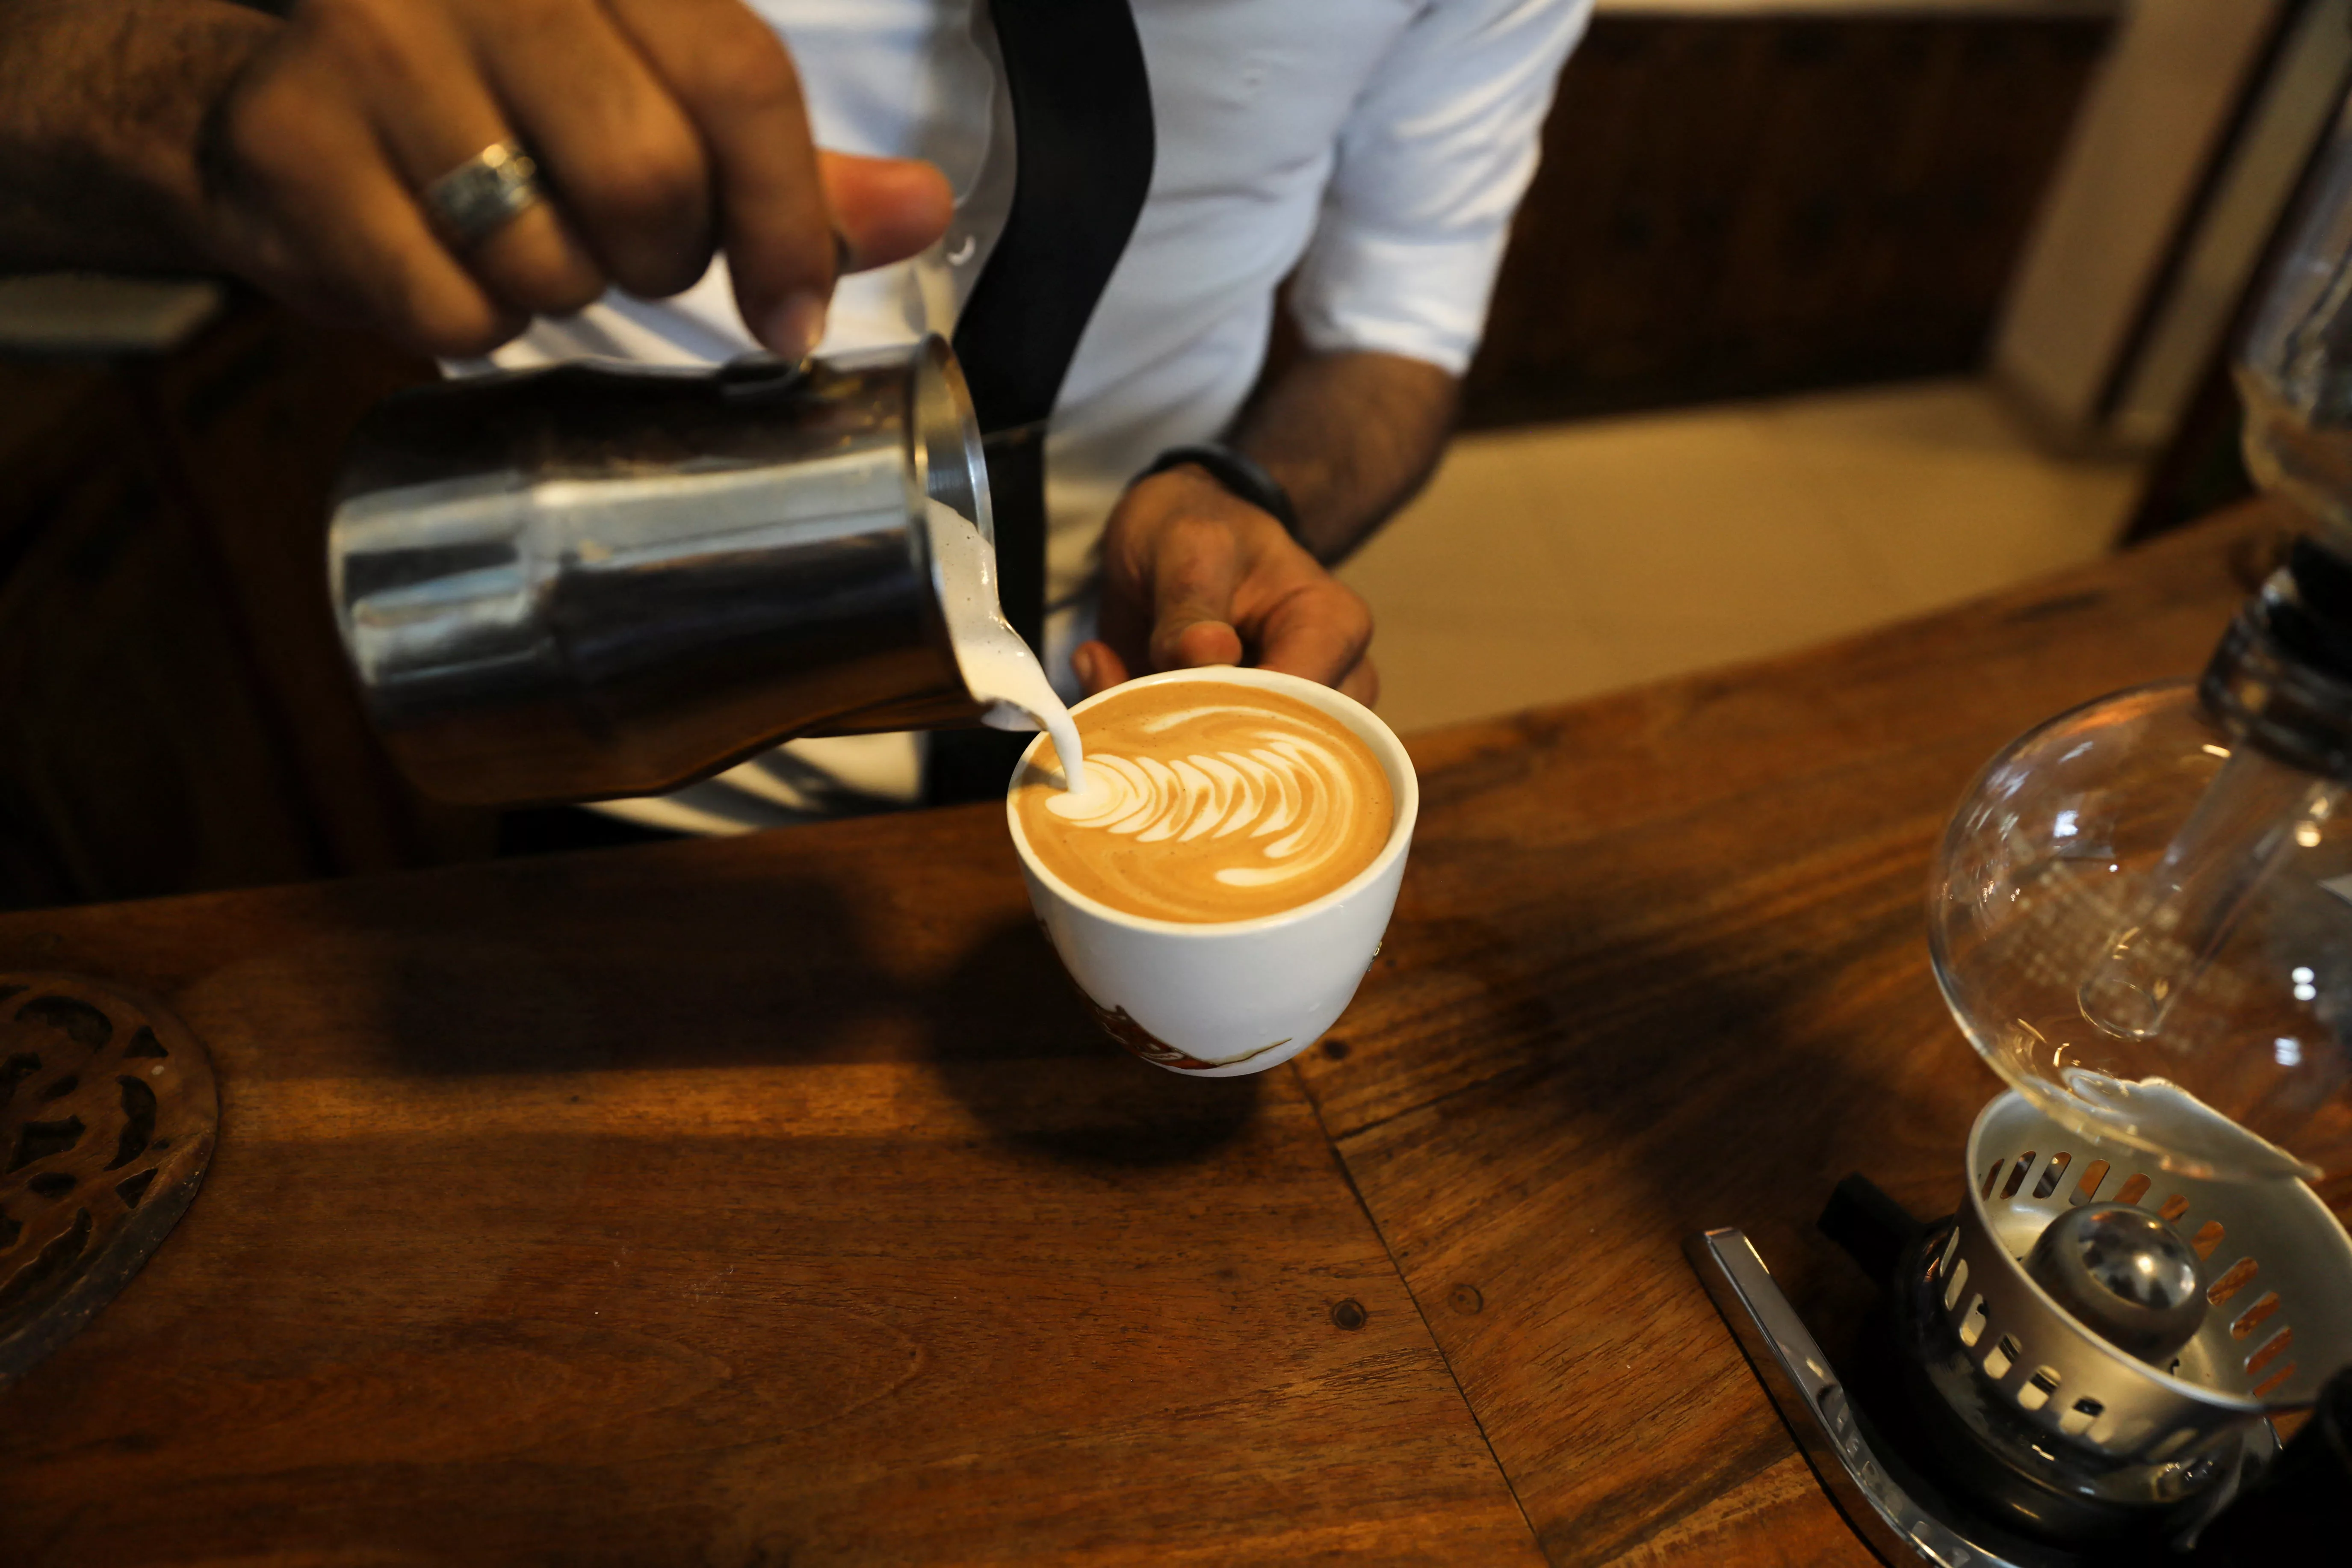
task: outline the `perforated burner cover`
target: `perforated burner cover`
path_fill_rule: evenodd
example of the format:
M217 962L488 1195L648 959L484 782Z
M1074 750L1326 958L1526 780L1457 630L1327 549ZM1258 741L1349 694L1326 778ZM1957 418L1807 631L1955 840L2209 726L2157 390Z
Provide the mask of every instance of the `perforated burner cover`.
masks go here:
M199 1187L215 1142L219 1105L210 1063L203 1046L176 1018L152 1001L104 983L68 975L0 972L0 1384L13 1379L71 1335L126 1284L183 1215Z

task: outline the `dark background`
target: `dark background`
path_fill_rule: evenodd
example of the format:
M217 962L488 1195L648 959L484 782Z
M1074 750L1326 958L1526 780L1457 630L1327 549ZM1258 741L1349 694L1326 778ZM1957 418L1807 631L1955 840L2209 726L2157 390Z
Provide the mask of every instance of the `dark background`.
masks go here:
M500 821L420 801L395 776L358 715L327 615L320 538L337 453L359 414L388 389L433 374L425 363L243 298L192 342L161 360L0 362L0 908L107 900L430 864L498 853ZM1516 226L1484 349L1468 378L1465 422L1484 426L1978 368L2009 276L2106 36L2105 20L2008 16L1809 19L1602 16L1570 65L1545 134L1545 163ZM507 820L505 847L534 847L533 820ZM2226 455L2234 405L2205 409ZM2197 469L2210 495L2243 482Z

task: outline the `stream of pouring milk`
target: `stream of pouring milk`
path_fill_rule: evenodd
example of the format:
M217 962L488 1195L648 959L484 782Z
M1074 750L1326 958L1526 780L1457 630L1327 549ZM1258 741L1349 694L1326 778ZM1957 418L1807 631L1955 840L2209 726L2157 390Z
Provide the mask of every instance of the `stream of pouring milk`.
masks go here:
M1088 783L1076 722L1053 689L1034 653L1002 615L992 550L973 523L935 499L929 502L929 534L940 597L952 647L966 686L975 699L991 705L982 721L991 727L1015 731L1043 729L1049 734L1063 763L1065 786L1074 792L1085 792Z

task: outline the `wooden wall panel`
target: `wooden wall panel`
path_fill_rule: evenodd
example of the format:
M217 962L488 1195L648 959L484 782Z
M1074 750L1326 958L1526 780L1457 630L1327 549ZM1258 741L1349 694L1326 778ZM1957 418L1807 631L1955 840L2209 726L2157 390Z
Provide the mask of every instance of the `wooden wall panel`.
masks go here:
M392 387L432 374L430 365L249 302L163 361L0 363L0 907L25 907L206 889L413 866L488 854L494 818L426 804L399 779L362 719L335 638L324 586L323 528L328 494L345 438L362 412Z
M2096 17L1603 17L1569 64L1544 138L1544 161L1514 228L1483 350L1469 375L1465 416L1471 425L1490 425L1890 377L1964 371L1979 364L2008 277L2110 25Z

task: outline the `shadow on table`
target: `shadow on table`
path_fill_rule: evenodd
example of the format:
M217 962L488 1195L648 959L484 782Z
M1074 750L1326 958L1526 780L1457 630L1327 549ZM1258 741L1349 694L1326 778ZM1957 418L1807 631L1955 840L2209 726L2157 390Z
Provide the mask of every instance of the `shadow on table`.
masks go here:
M654 873L633 849L563 855L510 866L467 905L452 908L432 876L326 888L325 897L355 900L338 915L360 934L364 990L400 1071L429 1076L906 1061L929 1063L943 1089L999 1138L1059 1159L1102 1165L1167 1166L1206 1159L1249 1123L1260 1098L1258 1079L1194 1080L1138 1061L1102 1034L1026 912L976 926L944 971L920 955L940 934L903 944L827 874L677 875L681 856L721 858L725 847L665 847ZM940 897L959 893L944 871Z
M1066 1162L1115 1167L1170 1167L1205 1161L1241 1133L1255 1114L1264 1090L1259 1075L1211 1080L1168 1071L1141 1061L1108 1038L1088 1011L1033 921L1009 921L978 943L929 998L924 1020L940 1084L1001 1139Z
M885 967L833 884L816 878L723 882L624 875L634 850L551 856L480 884L483 897L457 910L436 895L429 878L359 886L371 972L366 978L383 1012L381 1028L403 1070L422 1074L519 1074L887 1059L890 1013L902 1006L903 980Z
M1811 1227L1835 1181L1852 1170L1871 1173L1922 1215L1948 1210L1961 1181L1958 1154L1970 1116L1993 1089L1943 1013L1927 973L1911 866L1871 867L1833 899L1799 900L1769 882L1727 897L1717 856L1696 870L1665 868L1637 847L1579 846L1578 864L1526 895L1528 910L1423 907L1390 944L1402 961L1450 978L1445 1036L1475 1042L1463 1052L1483 1086L1448 1102L1447 1138L1468 1156L1489 1141L1528 1167L1548 1215L1585 1209L1626 1216L1668 1244L1712 1226L1740 1226L1814 1263L1827 1258ZM1465 867L1454 878L1463 887L1512 887L1507 873L1483 879Z
M1395 1005L1433 1054L1456 1042L1476 1082L1342 1139L1342 1148L1399 1249L1443 1260L1425 1284L1441 1300L1460 1283L1483 1299L1476 1333L1449 1313L1435 1327L1517 1401L1559 1398L1537 1367L1613 1363L1580 1394L1595 1415L1578 1436L1641 1479L1605 1492L1580 1490L1561 1468L1542 1477L1538 1531L1556 1561L1598 1563L1634 1553L1668 1521L1691 1516L1792 1453L1786 1430L1760 1415L1762 1394L1735 1381L1722 1415L1707 1414L1694 1368L1722 1373L1730 1347L1681 1243L1714 1226L1745 1228L1815 1330L1859 1321L1872 1284L1812 1230L1835 1180L1856 1168L1900 1184L1932 1166L1959 1175L1955 1149L1936 1147L1923 1107L1924 1055L1965 1058L1916 1033L1937 1022L1916 996L1916 905L1862 902L1838 918L1721 895L1702 872L1684 880L1604 843L1528 893L1521 910L1423 905L1393 931L1388 947L1425 976L1422 993ZM1655 1439L1654 1412L1687 1408L1696 1436L1634 1461ZM1511 887L1474 864L1454 884L1468 890ZM1824 1334L1833 1363L1847 1342Z

